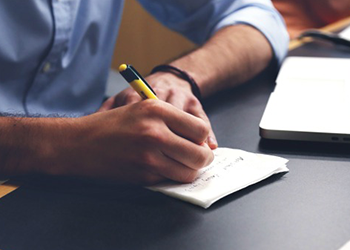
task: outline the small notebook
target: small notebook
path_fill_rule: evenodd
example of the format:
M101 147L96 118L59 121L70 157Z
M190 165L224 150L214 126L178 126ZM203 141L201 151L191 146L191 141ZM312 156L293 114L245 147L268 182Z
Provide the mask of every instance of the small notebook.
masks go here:
M162 193L202 207L207 208L220 199L239 190L263 180L274 174L281 173L289 171L286 165L288 160L280 157L251 153L239 149L219 148L213 151L215 156L212 163L208 166L200 170L199 174L196 180L189 184L181 184L173 182L162 183L154 186L147 187L148 189Z

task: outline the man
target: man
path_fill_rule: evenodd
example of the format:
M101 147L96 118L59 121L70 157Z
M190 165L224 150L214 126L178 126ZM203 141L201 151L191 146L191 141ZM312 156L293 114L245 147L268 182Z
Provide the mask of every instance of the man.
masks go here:
M164 24L204 46L170 64L183 72L180 77L168 71L159 71L146 78L162 101L147 100L140 102L140 98L131 90L127 90L108 100L101 106L105 85L123 6L123 0L65 0L26 0L0 1L0 108L3 115L0 119L1 136L0 143L0 175L4 177L18 176L37 173L61 176L77 176L143 184L150 184L166 179L182 182L193 182L199 169L209 164L213 158L211 149L217 146L209 121L199 101L192 91L197 85L203 97L244 82L261 71L271 62L279 65L286 52L288 38L282 19L268 0L198 0L194 1L176 0L140 0L141 4ZM193 81L184 80L182 74L189 75Z

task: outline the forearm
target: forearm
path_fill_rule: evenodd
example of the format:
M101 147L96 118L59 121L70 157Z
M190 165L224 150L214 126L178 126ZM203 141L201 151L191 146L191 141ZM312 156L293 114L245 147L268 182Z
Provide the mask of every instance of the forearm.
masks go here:
M68 129L69 123L74 119L62 118L28 118L6 117L1 117L0 120L1 135L0 144L0 177L20 176L30 174L53 174L60 171L56 166L59 165L57 154L60 152L60 148L64 148L68 137Z
M127 106L78 118L0 118L0 178L33 174L39 174L59 176L70 176L99 179L106 179L115 181L148 185L167 179L183 182L192 182L196 177L199 169L209 164L213 159L213 154L207 145L202 143L208 136L209 127L203 120L183 112L167 103L153 100L147 100Z
M201 47L189 54L171 63L171 64L188 72L196 81L199 86L203 97L208 96L218 91L243 83L256 75L267 67L272 58L272 50L270 44L261 32L250 26L246 25L235 25L226 27L219 31L206 43Z

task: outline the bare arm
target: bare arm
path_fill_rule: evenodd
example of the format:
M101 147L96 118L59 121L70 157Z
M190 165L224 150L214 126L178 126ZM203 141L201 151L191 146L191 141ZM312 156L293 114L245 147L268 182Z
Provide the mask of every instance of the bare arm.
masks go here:
M182 182L189 182L194 180L199 169L209 164L213 158L213 154L207 145L202 143L208 135L209 129L202 120L185 113L166 103L161 101L148 100L116 109L79 118L0 118L0 126L2 135L0 141L0 177L22 176L29 174L46 174L60 176L76 176L111 180L115 181L142 184L151 184L164 179L169 179Z
M5 177L18 176L40 172L48 171L48 169L44 169L45 162L51 157L54 151L55 145L58 147L64 147L64 139L60 137L58 131L67 123L68 125L70 119L39 118L1 117L0 120L1 133L0 146L0 177ZM66 137L69 137L67 133ZM49 167L50 165L45 166Z
M197 82L201 90L202 95L206 97L216 92L245 82L266 68L272 58L272 50L267 40L261 32L250 26L246 25L237 25L235 26L230 26L218 31L208 42L198 49L190 54L171 63L173 65L186 70L190 73Z

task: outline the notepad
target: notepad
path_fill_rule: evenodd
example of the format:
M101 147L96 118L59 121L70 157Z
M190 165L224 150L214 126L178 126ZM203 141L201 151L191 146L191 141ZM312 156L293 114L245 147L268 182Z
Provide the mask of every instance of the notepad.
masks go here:
M162 183L154 186L147 187L148 189L159 192L164 194L202 207L207 208L217 201L226 196L265 179L274 174L281 173L289 171L286 165L289 160L279 157L252 153L237 149L225 148L219 148L214 151L214 160L210 165L200 170L198 176L195 181L189 184L181 184L173 182Z

